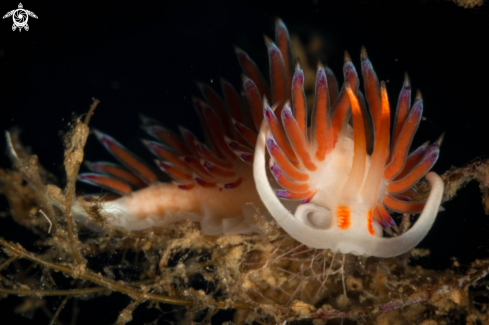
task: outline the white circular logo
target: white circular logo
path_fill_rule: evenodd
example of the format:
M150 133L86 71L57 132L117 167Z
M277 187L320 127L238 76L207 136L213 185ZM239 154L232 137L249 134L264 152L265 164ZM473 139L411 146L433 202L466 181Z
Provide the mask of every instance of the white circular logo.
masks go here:
M29 29L29 27L27 23L28 21L29 16L37 19L38 17L31 11L23 9L23 7L22 3L19 3L18 8L9 12L3 16L3 19L7 18L11 16L12 16L13 20L12 30L14 31L18 28L19 32L24 28L27 32Z

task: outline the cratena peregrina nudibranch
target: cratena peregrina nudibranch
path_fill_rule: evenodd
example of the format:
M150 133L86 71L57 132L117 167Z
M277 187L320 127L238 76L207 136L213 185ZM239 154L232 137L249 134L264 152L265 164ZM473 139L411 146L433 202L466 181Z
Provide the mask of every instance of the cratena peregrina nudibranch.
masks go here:
M247 54L239 48L235 49L243 74L242 80L243 98L228 82L221 80L223 99L207 85L199 84L204 100L194 98L193 103L202 123L207 141L203 142L182 126L178 135L155 120L143 116L143 129L157 141L143 140L144 145L157 157L156 166L174 180L170 183L159 182L157 173L110 136L95 130L96 136L121 165L104 162L86 163L92 173L79 174L79 180L111 190L121 197L101 203L103 212L111 215L110 223L133 231L187 219L199 222L207 235L248 233L252 231L253 219L248 217L245 208L250 202L266 215L271 215L290 236L310 247L360 255L391 257L407 252L422 240L434 223L441 201L444 187L442 179L430 170L438 158L441 138L432 144L426 143L410 153L411 142L422 117L423 102L419 91L411 108L411 87L407 74L400 94L391 135L391 112L384 82L379 83L365 49L361 49L361 68L365 92L360 91L357 73L347 53L343 67L344 83L340 90L333 72L319 63L317 68L314 105L308 122L307 104L303 88L304 76L299 60L294 64L288 32L282 21L277 19L275 43L265 37L269 58L270 86ZM415 224L404 234L383 238L384 231L392 235L397 229L391 213L420 214ZM414 186L424 176L432 186L428 198L420 201ZM86 208L91 203L89 198L84 204L75 201L73 210L77 219L87 222L90 218Z

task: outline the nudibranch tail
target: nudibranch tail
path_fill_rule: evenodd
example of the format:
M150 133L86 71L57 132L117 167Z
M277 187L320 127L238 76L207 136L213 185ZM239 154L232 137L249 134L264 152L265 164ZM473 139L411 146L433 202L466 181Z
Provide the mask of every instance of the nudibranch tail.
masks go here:
M201 142L187 129L180 127L181 136L174 133L153 119L142 117L143 128L151 136L159 141L142 140L143 144L156 156L155 162L161 171L173 179L171 183L162 183L155 180L150 182L148 175L160 176L110 136L97 131L98 138L105 146L127 169L106 163L87 163L90 170L100 173L83 173L79 175L79 180L108 189L123 197L107 202L101 201L103 212L112 216L110 225L123 227L129 230L138 230L186 219L200 222L205 233L212 235L222 233L229 234L250 232L250 223L242 217L243 213L242 208L248 202L256 202L257 207L262 206L254 188L251 171L253 148L237 138L239 134L229 131L232 138L218 131L224 129L213 108L206 103L196 99L194 103L204 123L211 148ZM89 209L84 208L93 202L88 196L83 204L76 200L74 205L75 217L84 222L89 222ZM234 116L245 122L244 112L240 117L236 109ZM251 159L238 160L240 156L251 155ZM228 98L232 97L232 90L228 88ZM230 131L233 124L229 118Z
M106 148L123 166L110 166L99 162L88 166L93 173L80 174L79 180L107 189L122 196L110 204L119 206L122 212L117 214L124 222L113 221L113 225L125 225L128 230L143 227L145 218L153 219L145 225L154 224L158 218L170 218L167 213L174 209L203 214L202 227L207 234L229 233L225 225L232 225L234 230L248 231L243 222L229 222L236 217L243 219L241 208L247 203L254 202L256 207L262 207L252 176L252 166L258 130L263 120L263 108L262 101L271 98L274 105L265 114L274 131L275 139L280 145L280 150L285 156L274 169L278 178L291 189L297 191L291 197L309 201L316 191L292 181L286 173L296 176L286 163L297 169L300 163L298 159L306 157L309 153L301 149L298 143L290 144L288 136L293 136L290 104L284 105L289 100L294 61L287 29L281 20L276 20L275 43L265 37L269 55L271 88L251 58L239 48L234 49L243 71L242 82L245 98L241 97L234 87L224 79L220 78L222 97L207 84L196 83L204 100L193 98L192 102L202 125L206 141L202 142L186 128L179 126L179 134L170 130L159 122L142 115L143 130L157 141L141 140L156 158L155 163L159 170L154 170L111 137L96 130L96 135ZM173 182L164 185L158 181L162 174L169 176ZM137 226L129 226L128 215L133 214ZM338 87L331 71L326 71L327 78ZM157 199L153 192L172 199ZM305 123L301 127L301 133L305 136L307 127ZM307 111L304 106L302 113L305 119ZM114 211L108 204L104 209Z

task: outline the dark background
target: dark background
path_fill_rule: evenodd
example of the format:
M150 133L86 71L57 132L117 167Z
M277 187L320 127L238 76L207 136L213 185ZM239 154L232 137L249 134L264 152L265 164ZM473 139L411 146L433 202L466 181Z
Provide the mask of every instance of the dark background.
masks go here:
M424 97L424 118L414 142L416 146L429 139L433 141L445 130L446 135L435 171L441 174L452 166L461 166L489 154L487 124L489 120L488 76L489 72L489 8L487 4L477 9L465 9L447 1L385 1L378 0L332 1L308 0L287 4L283 1L262 1L258 4L247 1L139 2L77 2L23 1L24 8L33 11L40 19L29 18L30 31L11 32L12 18L0 20L0 131L16 126L23 130L23 140L39 157L43 165L62 179L63 146L59 133L74 116L87 112L93 96L101 101L90 125L115 137L141 156L150 157L139 143L143 134L139 127L138 112L155 117L174 130L180 123L200 135L198 120L191 104L191 95L200 95L193 81L211 82L219 89L216 81L221 75L239 88L240 70L231 45L236 44L251 55L264 72L267 68L267 58L262 34L273 36L274 17L282 17L291 33L298 32L303 36L316 32L327 40L327 62L341 82L343 51L348 50L358 70L360 46L365 45L380 79L387 80L391 103L395 101L402 84L404 71L408 71L414 89L421 89ZM419 247L432 249L431 257L422 262L424 267L442 269L450 267L453 255L463 264L488 256L489 224L481 206L481 195L476 183L467 186L453 201L446 204L429 234ZM83 324L107 308L102 324L114 321L117 313L128 301L123 298L121 304L111 307L91 304L93 312L83 309L78 324ZM40 312L31 322L10 311L21 299L9 298L0 302L2 310L10 310L5 314L27 323L49 323ZM90 160L111 159L92 135L86 147L86 158ZM0 236L25 243L30 239L22 238L5 220L1 220ZM17 1L1 1L0 10L1 16L19 5ZM0 167L9 167L7 158L1 155ZM1 200L0 211L9 207ZM54 301L54 308L60 303L59 299ZM0 150L5 151L2 139Z

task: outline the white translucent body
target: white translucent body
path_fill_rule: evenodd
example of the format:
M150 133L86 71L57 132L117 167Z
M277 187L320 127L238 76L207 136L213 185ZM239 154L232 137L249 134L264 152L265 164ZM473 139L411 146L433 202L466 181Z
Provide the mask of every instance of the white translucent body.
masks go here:
M265 209L256 191L251 168L243 163L239 163L237 170L238 175L244 180L237 188L229 189L217 187L208 188L197 186L189 190L182 190L172 183L156 182L143 189L131 193L113 201L97 203L101 206L101 213L107 216L107 222L112 226L121 227L131 231L136 231L154 227L164 226L178 221L189 220L199 222L204 233L212 236L222 234L230 235L251 233L252 229L252 215L257 211L251 208L253 207L264 212ZM88 226L96 227L90 220L90 215L80 202L74 200L73 214L76 219ZM246 204L253 203L252 207Z

